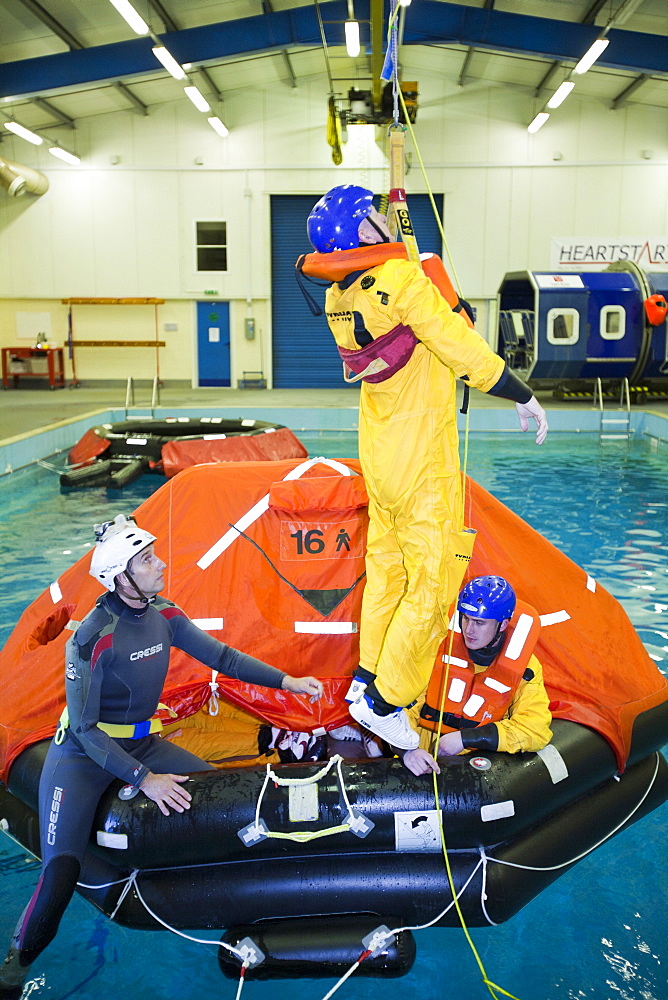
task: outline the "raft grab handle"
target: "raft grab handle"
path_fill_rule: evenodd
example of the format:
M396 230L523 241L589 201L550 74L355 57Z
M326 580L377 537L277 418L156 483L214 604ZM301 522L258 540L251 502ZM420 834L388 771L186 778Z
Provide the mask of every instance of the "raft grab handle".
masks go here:
M239 830L238 835L244 845L250 848L265 839L282 839L305 843L315 839L339 833L350 832L361 838L366 837L376 824L349 803L341 766L343 758L335 754L319 772L307 778L286 778L278 776L268 763L265 779L258 798L254 821ZM343 823L320 830L307 830L288 832L271 831L260 817L261 804L269 781L273 780L277 785L288 787L290 792L290 818L317 819L317 787L313 787L315 794L303 795L304 786L316 786L318 781L328 773L336 764L342 796L348 811L346 819ZM302 811L305 803L309 805L309 812Z

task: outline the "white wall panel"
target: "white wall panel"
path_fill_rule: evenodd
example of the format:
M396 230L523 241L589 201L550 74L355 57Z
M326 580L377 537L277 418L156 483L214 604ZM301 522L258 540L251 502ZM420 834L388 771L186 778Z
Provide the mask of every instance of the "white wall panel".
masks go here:
M78 296L156 296L170 299L169 314L178 314L178 331L165 335L164 378L189 377L195 301L209 288L232 302L233 381L245 370L267 368L271 336L269 227L270 194L309 193L314 200L335 183L354 182L380 190L387 186L387 162L382 152L386 130L368 126L350 126L341 167L334 166L326 139L327 84L320 52L297 52L290 55L300 86L292 89L282 56L272 58L273 83L253 88L253 61L226 66L215 76L225 89L224 104L212 106L232 131L221 140L173 82L174 99L152 105L150 116L121 110L82 121L71 140L84 159L80 168L55 167L47 151L12 138L2 143L4 156L42 171L50 178L51 190L41 198L10 199L0 190L0 297L8 301L5 319L14 315L13 301ZM551 235L660 232L668 226L668 112L633 104L613 113L595 94L574 93L538 134L530 137L525 128L544 99L532 96L534 65L527 60L527 87L505 86L500 65L496 84L469 79L462 88L455 85L466 50L410 49L405 54L403 78L418 80L420 96L416 134L432 188L446 194L446 231L464 294L473 298L493 297L506 270L548 266ZM195 263L195 221L220 218L228 222L229 270L223 274L198 274ZM112 353L83 360L91 377L112 377ZM426 191L409 135L406 149L413 154L407 192ZM242 339L248 297L259 325L255 342ZM0 342L11 345L15 334L8 320L0 325ZM148 378L151 362L131 356ZM653 150L652 160L642 160L642 149Z

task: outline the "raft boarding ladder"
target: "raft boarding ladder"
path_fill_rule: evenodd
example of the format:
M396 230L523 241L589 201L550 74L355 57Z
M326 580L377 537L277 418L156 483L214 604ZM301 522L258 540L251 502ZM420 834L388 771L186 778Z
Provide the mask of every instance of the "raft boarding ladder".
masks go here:
M605 410L604 405L601 379L599 376L595 382L593 402L595 408L598 404L600 414L599 437L600 442L608 440L624 440L628 443L631 437L630 416L630 395L628 378L624 378L620 385L620 391L619 406L616 411ZM605 417L604 413L617 412L621 416L611 417Z

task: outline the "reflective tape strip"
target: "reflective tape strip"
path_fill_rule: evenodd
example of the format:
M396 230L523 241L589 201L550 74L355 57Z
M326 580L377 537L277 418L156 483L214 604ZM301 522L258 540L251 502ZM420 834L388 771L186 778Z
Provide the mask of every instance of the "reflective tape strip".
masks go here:
M226 439L227 435L223 433L218 434L207 434L203 435L202 440L215 440Z
M587 577L587 583L586 585L588 590L592 592L596 592L596 582L594 578L589 575Z
M567 778L569 773L565 762L560 753L554 745L550 744L537 752L547 769L553 784L555 784Z
M266 428L265 427L264 432L268 434L275 433L277 429L278 428L271 427L270 428Z
M241 424L241 426L248 427L253 427L257 424L255 419L245 418L247 419L242 419Z
M268 510L269 504L269 493L268 493L252 507L198 560L197 565L200 569L206 569L239 537L239 533L248 527ZM317 464L323 464L346 476L353 476L353 471L342 463L322 457L318 457L308 460L297 466L284 477L282 481L288 481L300 478L306 472ZM245 425L254 425L256 421L241 421Z
M144 446L148 443L146 438L135 438L127 437L126 440L126 444L130 445L139 446Z
M320 623L316 622L296 621L294 624L294 629L296 633L316 634L351 634L358 632L358 625L354 622L324 622Z
M75 631L79 626L82 622L75 620L71 620L65 625L65 629L72 631Z
M481 818L484 823L503 818L515 816L514 800L505 800L507 801L486 805L481 807L480 812Z
M533 619L528 614L522 613L519 618L508 646L505 652L505 656L510 659L516 660L521 653L532 625Z
M473 717L482 706L484 703L484 698L479 695L472 695L465 704L462 710L464 715L471 717Z
M224 618L195 618L191 620L199 628L204 631L209 631L223 629L224 625Z
M450 620L448 626L449 630L459 634L461 631L459 624L459 614L456 610Z
M105 847L122 850L127 850L128 846L128 838L126 834L119 834L98 830L96 834L98 845Z
M442 658L443 662L462 668L468 668L468 662L460 658L455 657L444 654Z
M56 604L62 599L62 592L57 580L50 585L50 593L53 603Z
M244 530L269 509L269 494L267 494L257 503L230 528L208 551L196 564L202 569L207 569L239 536L239 532Z
M448 695L449 700L455 703L460 703L462 700L466 689L466 685L465 681L459 678L452 678Z
M494 690L500 693L504 693L510 691L510 687L500 682L494 678L490 677L485 677L484 684L488 686Z
M564 610L550 614L542 615L541 614L540 619L541 626L547 626L564 622L570 620L570 615Z

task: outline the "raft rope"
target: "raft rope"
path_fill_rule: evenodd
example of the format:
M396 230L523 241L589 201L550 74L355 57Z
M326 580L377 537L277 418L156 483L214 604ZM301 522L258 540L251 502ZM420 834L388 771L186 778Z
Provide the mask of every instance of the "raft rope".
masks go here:
M266 765L267 769L264 782L257 801L254 823L239 832L247 834L254 838L254 842L264 838L290 840L300 843L307 843L312 840L344 832L352 832L359 836L365 836L373 827L372 822L354 810L350 803L347 793L341 765L343 758L339 755L334 755L322 769L315 774L304 778L283 778L275 773L270 762ZM288 832L270 831L260 816L261 803L270 780L283 787L294 787L310 785L316 783L330 771L336 765L341 793L347 809L347 820L343 823L315 831L308 830ZM250 842L242 836L242 840L250 847Z
M405 120L415 147L429 195L431 204L459 292L459 282L433 195L398 80L397 29L398 0L391 0L391 14L388 27L386 58L381 75L383 79L390 80L390 66L394 99L394 122L390 129L390 157L393 153L392 132L402 128L399 122L398 102L401 101ZM470 935L460 906L453 879L443 827L443 818L436 772L432 772L435 805L438 816L442 851L452 898L462 929L479 968L482 979L494 1000L498 1000L497 991L514 1000L518 1000L513 995L490 980L483 963ZM466 498L466 471L468 459L469 413L468 401L466 393L464 411L466 415L464 457L461 473L462 480L461 501L458 512L458 527L460 531L464 528L464 518ZM445 696L448 686L449 665L454 637L454 628L449 628L448 660L442 689L438 723L433 743L434 757L438 756L438 744L444 712ZM404 238L409 259L414 255L419 258L415 239L411 231L411 242ZM401 140L400 146L401 166L400 172L403 178L403 145ZM392 175L392 159L390 169Z
M437 916L425 924L399 926L383 933L378 931L374 940L376 950L380 950L394 936L404 931L418 931L427 929L437 924L458 901L468 887L475 875L482 867L481 902L486 917L492 926L496 926L484 909L487 865L492 862L526 870L543 871L557 870L572 865L597 849L626 825L642 805L651 791L657 778L660 756L657 751L655 769L647 788L638 802L628 814L616 827L588 849L575 857L555 866L526 866L486 856L484 849L480 848L480 859L458 892L453 892L453 899ZM236 956L243 966L251 964L246 949L241 950L221 941L197 938L178 930L159 917L147 904L139 889L138 883L139 869L134 869L128 877L99 884L76 883L78 887L93 890L99 890L126 883L125 887L110 919L116 915L122 900L133 887L138 899L152 918L167 930L189 941L223 948ZM328 1000L372 952L367 948L322 1000ZM485 979L485 984L512 998L509 993ZM4 833L21 846L8 830ZM332 758L332 764L337 758Z

